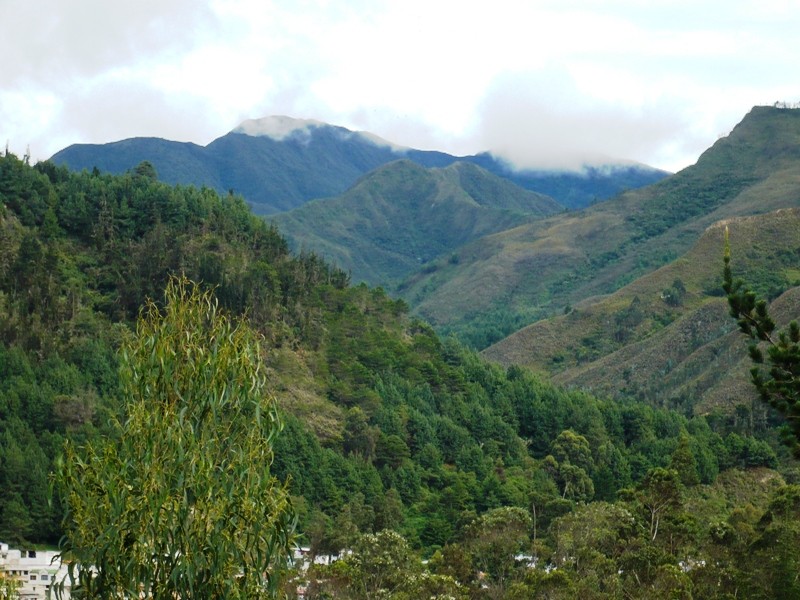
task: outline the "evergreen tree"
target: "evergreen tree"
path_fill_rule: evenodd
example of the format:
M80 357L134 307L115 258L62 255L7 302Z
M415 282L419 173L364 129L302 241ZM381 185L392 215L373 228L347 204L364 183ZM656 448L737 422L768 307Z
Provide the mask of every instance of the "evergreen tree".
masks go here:
M734 280L730 264L730 250L727 227L725 233L723 288L727 295L731 315L736 319L741 331L753 340L749 350L754 366L751 370L751 378L762 399L787 419L783 432L783 440L792 450L796 457L800 457L800 327L796 321L792 321L785 330L775 334L776 324L769 314L766 300L760 299L741 279ZM759 343L766 346L766 356Z
M684 434L679 439L678 445L671 456L669 468L677 472L682 483L686 486L697 485L700 481L697 469L697 463L692 452L688 435Z

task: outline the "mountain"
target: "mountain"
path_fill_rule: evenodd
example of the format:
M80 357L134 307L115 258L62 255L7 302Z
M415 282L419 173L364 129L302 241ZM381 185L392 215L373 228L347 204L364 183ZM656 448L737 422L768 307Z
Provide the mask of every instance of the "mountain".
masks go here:
M576 171L568 170L552 170L520 169L489 153L481 153L461 159L482 167L495 174L509 179L519 186L529 190L536 191L552 197L565 206L571 209L580 209L615 196L625 191L644 187L671 175L665 171L637 163L623 163L600 166L585 165Z
M728 136L717 141L694 165L654 185L631 191L579 212L557 215L477 240L459 249L459 264L438 263L435 271L414 274L401 286L402 294L421 316L438 326L454 332L490 331L511 334L506 325L517 326L569 311L569 307L594 296L608 294L686 253L710 225L725 218L763 213L800 204L800 111L756 106Z
M289 210L311 199L340 193L366 172L397 158L395 150L388 144L369 136L315 122L274 117L255 121L246 121L234 130L203 147L189 144L149 138L136 138L109 144L80 144L71 146L55 154L51 160L55 163L76 170L97 168L104 172L123 173L146 160L153 164L161 180L171 184L205 185L225 194L230 190L245 196L256 213L267 214Z
M387 286L438 257L457 262L458 256L452 253L456 248L477 238L564 211L563 207L551 198L525 190L473 164L459 162L443 168L425 168L405 158L388 164L365 175L350 189L339 197L309 202L289 212L276 215L272 220L295 247L313 250L351 273L352 280Z
M0 300L0 480L7 492L0 496L0 535L7 540L58 543L63 514L59 502L48 502L48 483L66 438L83 445L109 433L110 421L121 416L126 404L120 383L121 346L142 331L134 326L149 298L159 303L169 278L179 272L215 294L220 310L245 317L262 342L263 365L285 428L275 441L274 463L259 466L289 483L305 538L334 552L353 543L354 535L393 528L431 551L463 538L468 525L484 512L504 506L527 507L533 496L544 505L537 513L541 528L583 500L614 500L617 490L640 481L650 467L665 464L690 420L667 410L601 401L586 394L562 391L520 369L507 371L484 361L452 340L441 341L431 327L408 315L406 304L366 285L350 286L346 274L311 254L293 256L275 228L249 212L242 198L189 187L169 187L144 171L118 176L70 171L46 162L33 167L8 154L0 157ZM569 443L586 444L599 449L596 457L586 452L569 472L581 478L581 488L539 464L551 454L566 464ZM702 481L712 483L720 469L736 465L744 446L702 463ZM691 442L708 455L723 438L698 422L691 429ZM636 436L623 434L623 421L639 417L650 423L671 422L671 434L657 438L653 426L645 424ZM762 465L775 464L775 454L768 450ZM155 317L155 304L146 313Z
M751 407L756 395L749 379L748 341L739 333L722 293L720 280L724 229L729 229L734 270L767 297L776 296L770 312L783 324L800 315L800 218L798 207L755 216L730 218L711 225L686 255L606 296L588 298L572 307L568 314L542 320L523 329L483 351L484 357L505 364L524 365L552 375L555 382L603 394L624 395L689 411L728 412L738 405Z
M610 197L623 190L648 184L667 176L665 172L643 166L626 165L587 169L578 173L519 171L488 153L462 158L439 152L402 148L366 132L357 132L316 121L274 116L244 122L235 129L204 147L152 138L135 138L107 144L76 144L59 151L50 159L55 163L77 170L97 168L108 173L124 173L146 160L153 164L162 180L171 184L205 185L223 194L231 190L244 196L257 214L272 214L289 210L313 199L339 195L353 185L358 178L377 167L404 157L426 167L445 167L457 161L472 162L527 189L550 195L567 207L577 207Z
M280 568L269 568L269 580L290 594L301 586L329 598L375 597L552 598L644 598L738 596L760 600L797 597L798 505L797 466L775 451L776 433L760 415L741 411L726 421L625 399L597 398L583 391L560 389L522 367L505 368L487 362L452 339L444 340L382 289L349 285L347 275L312 253L293 255L275 228L249 211L242 197L187 186L169 187L144 168L121 176L68 170L47 162L32 166L8 153L0 157L0 517L0 538L22 548L56 545L81 561L81 545L95 547L74 507L93 506L113 570L123 557L137 574L115 579L125 589L142 589L137 557L191 574L165 523L203 504L186 481L214 479L195 443L165 444L175 450L165 462L149 429L142 435L117 424L136 422L144 395L166 405L158 416L168 439L194 440L199 428L222 437L229 429L196 408L211 394L221 412L266 381L264 418L274 426L261 459L238 471L248 477L275 477L291 496L299 546L310 547L310 556L340 555L335 565L293 563L286 583ZM143 457L165 484L169 502L154 497L145 474L119 483L117 465ZM227 535L238 515L217 510L190 534L216 550L214 535ZM224 314L233 317L231 334L207 347L182 342ZM265 370L245 376L214 367L242 354L259 361ZM134 534L106 515L119 508L148 522L147 531ZM164 297L164 286L178 274L189 295L199 287L208 298ZM246 429L250 416L234 412L224 419ZM221 560L205 561L202 577L217 575ZM225 456L243 449L222 443L210 449ZM212 387L185 384L193 374L215 382ZM261 501L271 505L285 494L266 491ZM80 469L73 479L63 477L65 462ZM163 551L153 554L151 540L165 540ZM732 227L734 240L745 239L737 221ZM95 503L77 490L98 490ZM250 514L263 505L232 508ZM250 529L241 530L244 544L251 542Z

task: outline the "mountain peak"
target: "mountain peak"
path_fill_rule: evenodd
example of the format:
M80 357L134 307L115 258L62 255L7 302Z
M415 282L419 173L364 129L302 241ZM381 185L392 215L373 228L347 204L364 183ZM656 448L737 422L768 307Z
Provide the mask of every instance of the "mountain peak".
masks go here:
M244 134L255 137L268 137L279 142L295 135L309 137L314 129L325 129L333 132L344 140L350 139L355 137L379 147L385 147L395 152L404 152L407 148L400 146L371 133L362 131L353 131L344 127L333 125L313 119L300 119L282 115L276 115L255 119L245 120L230 133Z
M277 141L281 141L296 132L305 133L314 128L328 126L324 122L311 119L298 119L282 115L266 116L259 119L249 119L244 121L231 132L234 133L239 133L256 137L262 136L269 137Z

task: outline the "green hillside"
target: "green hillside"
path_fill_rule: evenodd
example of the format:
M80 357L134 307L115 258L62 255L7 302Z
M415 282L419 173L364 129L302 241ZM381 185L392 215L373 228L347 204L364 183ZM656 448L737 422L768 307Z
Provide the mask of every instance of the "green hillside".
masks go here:
M146 297L160 303L171 275L182 273L215 295L224 311L245 317L261 340L268 385L285 427L271 442L275 461L252 467L286 482L297 518L297 540L316 554L352 550L331 567L317 566L286 585L291 598L300 584L331 598L374 597L420 598L446 594L455 598L516 597L655 598L690 591L708 598L722 589L740 591L750 598L792 597L795 592L800 491L795 466L778 445L771 418L744 422L712 420L628 399L607 399L556 387L523 368L492 365L408 314L405 302L390 298L382 289L350 285L346 274L312 254L293 255L276 230L249 212L243 198L159 183L147 163L122 176L70 172L46 162L33 167L8 154L0 158L0 440L0 538L16 545L57 544L62 534L63 501L48 485L66 439L79 446L110 435L113 419L127 420L121 395L118 347L143 333L135 325ZM192 459L161 466L176 481ZM122 495L149 502L145 490L130 489ZM135 531L108 544L124 548ZM167 378L152 358L152 376ZM690 560L704 568L680 569Z
M446 331L456 332L480 346L496 340L482 332L510 335L509 326L521 326L562 312L567 308L595 295L608 294L685 253L709 225L728 217L763 213L800 203L800 111L757 106L728 136L717 141L694 165L652 186L629 192L583 211L558 215L477 240L459 250L459 264L440 264L435 272L413 274L401 287L403 296L419 315Z
M314 251L350 272L353 280L386 286L436 259L457 262L459 257L451 253L460 246L482 236L563 211L563 207L548 197L525 190L474 165L459 162L441 169L427 169L407 160L392 162L366 175L342 196L312 202L290 212L276 216L273 221L296 247Z
M749 382L749 362L746 358L746 343L737 332L722 295L720 279L724 227L729 229L732 242L732 258L737 274L754 283L759 292L771 298L784 289L792 288L775 301L774 312L786 322L800 313L800 284L800 209L785 209L763 215L728 219L711 226L688 253L668 265L638 279L610 295L589 298L575 305L567 314L540 321L516 333L482 352L485 357L507 364L520 364L554 375L554 381L603 393L621 394L686 410L707 412L717 407L729 413L738 405L750 405L755 397Z
M286 430L277 443L274 471L283 479L291 476L293 492L303 499L302 528L326 522L325 543L333 544L342 510L365 511L352 502L369 505L368 516L350 514L358 530L372 530L389 517L379 515L392 503L392 523L418 546L427 548L447 542L476 514L501 505L525 505L527 496L540 486L557 485L535 465L560 433L568 428L592 437L594 444L619 446L620 452L648 455L609 479L597 480L598 497L613 498L618 488L638 479L648 467L666 461L663 445L639 446L605 426L606 419L621 420L627 408L580 394L568 395L526 374L497 369L452 342L443 343L429 326L407 316L405 304L365 285L349 286L347 275L311 254L292 255L275 229L250 213L242 199L203 189L171 187L157 181L146 163L125 176L73 173L45 162L32 168L10 155L0 158L1 241L0 382L0 432L4 437L0 479L7 490L0 512L0 539L55 542L59 537L58 504L46 503L48 473L64 439L87 440L104 434L108 417L119 410L116 348L128 337L145 298L159 299L171 273L181 273L212 288L223 307L235 314L245 313L264 338L271 388L285 416ZM675 419L674 436L690 425L682 416L663 413L663 419ZM461 496L457 509L441 500L455 485ZM717 459L706 475L709 480L720 467Z

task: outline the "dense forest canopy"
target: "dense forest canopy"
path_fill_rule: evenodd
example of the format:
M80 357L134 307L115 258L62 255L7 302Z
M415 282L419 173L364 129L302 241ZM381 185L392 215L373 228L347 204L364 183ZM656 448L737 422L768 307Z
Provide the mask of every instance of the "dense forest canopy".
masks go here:
M490 365L452 339L440 339L429 325L408 316L406 305L377 288L350 286L347 274L312 254L291 255L278 231L250 213L243 199L201 188L164 185L147 163L120 177L91 172L73 173L47 162L31 166L9 154L0 158L0 437L0 539L14 543L56 544L62 533L63 509L57 496L49 500L49 476L67 438L77 445L113 434L108 418L122 413L118 350L148 298L160 303L170 275L181 274L212 291L225 311L245 316L262 338L270 388L285 427L274 443L273 474L288 485L298 517L299 541L317 555L353 549L351 556L321 571L309 593L318 597L369 597L381 589L406 598L447 594L456 597L646 598L659 597L797 597L796 566L800 560L798 471L777 441L772 414L757 408L749 414L711 420L624 398L613 400L557 388L523 368ZM405 566L399 574L367 559L378 547ZM431 558L424 569L416 556Z

